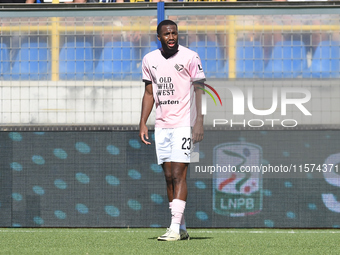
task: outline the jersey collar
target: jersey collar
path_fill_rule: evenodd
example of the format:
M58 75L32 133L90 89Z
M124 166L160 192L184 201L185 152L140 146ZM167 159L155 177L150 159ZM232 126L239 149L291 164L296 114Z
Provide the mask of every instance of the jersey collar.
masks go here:
M177 51L171 54L166 54L161 47L161 49L160 49L162 56L166 59L168 59L176 54L177 54L181 47L181 45L178 45L178 47Z

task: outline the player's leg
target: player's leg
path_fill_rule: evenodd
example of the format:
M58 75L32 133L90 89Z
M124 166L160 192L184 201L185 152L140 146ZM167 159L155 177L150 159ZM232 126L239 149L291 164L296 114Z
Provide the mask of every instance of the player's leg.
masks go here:
M183 216L186 203L187 195L187 188L186 177L188 165L187 163L172 162L172 175L174 190L174 198L172 202L172 219L170 228L171 228L178 233L180 233L180 224Z
M167 191L167 193L169 204L170 213L172 214L172 203L174 192L173 187L173 183L171 166L171 162L164 162L162 165L163 171L165 176Z
M167 190L167 194L169 203L172 202L174 193L173 184L172 171L171 166L171 162L164 162L162 165L163 170L165 177Z
M174 189L174 198L172 204L172 220L170 228L174 229L176 232L180 233L181 239L189 239L189 236L187 232L185 223L184 212L186 204L187 194L188 194L187 189L187 184L186 180L188 165L188 163L172 162L172 173Z
M163 241L174 241L182 239L181 237L180 226L184 212L185 208L187 193L186 176L188 165L187 163L169 162L163 164L163 169L166 177L167 183L167 191L173 191L172 195L168 193L169 201L171 206L171 211L172 215L170 228L168 230L164 235L159 237L158 240ZM172 203L170 200L173 198ZM170 167L170 172L168 168L168 167ZM188 238L182 238L187 240Z
M166 162L162 164L163 171L165 176L167 190L167 194L169 203L169 207L171 215L172 215L172 203L174 194L172 172L171 166L171 162ZM160 237L161 238L164 236Z
M188 192L187 191L187 185L186 178L188 166L188 163L181 163L173 162L173 172L174 186L176 187L174 191L174 198L186 201ZM180 227L181 240L182 239L188 239L189 237L188 233L187 232L184 214L184 211L181 218Z
M174 188L174 195L173 199L178 199L184 201L186 201L187 197L187 185L186 180L188 165L188 163L172 162L171 163L171 170L172 180Z
M173 211L183 215L181 217L180 227L179 231L182 239L189 239L189 236L187 232L186 227L184 213L188 191L187 190L187 185L186 178L187 174L188 166L191 160L193 146L191 136L191 127L181 127L175 129L173 134L172 147L173 147L171 161L172 159L172 174L174 189L174 199L172 205ZM177 224L179 223L176 220L171 222ZM173 218L176 218L176 213L173 213ZM176 226L176 232L178 229L178 225L174 225Z
M170 147L172 148L171 163L162 164L167 183L167 187L169 202L171 208L172 216L171 224L166 234L158 238L158 240L171 241L182 239L189 239L186 229L185 224L182 224L182 230L180 230L180 226L184 221L183 215L184 213L187 195L187 188L186 179L188 164L190 161L190 128L179 128L177 129L173 129L171 135L171 143ZM184 146L183 141L186 143ZM182 237L183 232L183 238Z
M171 164L170 160L171 156L171 133L168 129L156 128L155 131L155 137L156 151L158 162L158 164L162 166L165 177L168 197L169 201L169 207L171 207L174 192L173 187ZM160 241L175 241L180 239L180 235L168 228L165 234L157 238Z
M174 191L173 190L173 183L171 169L171 161L170 163L171 155L171 146L169 134L170 134L167 129L157 128L155 128L155 136L156 152L157 156L158 164L161 165L163 170L166 182L168 200L170 204L171 201L172 203ZM169 207L171 207L170 205L169 203Z
M172 174L172 168L171 170L172 163L170 162L166 162L162 164L162 166L164 173L166 181L167 189L167 193L169 204L169 208L172 215L172 203L174 195L174 188ZM187 239L188 237L184 215L183 213L180 224L180 233L184 235L184 239ZM180 190L184 190L182 186L180 189Z

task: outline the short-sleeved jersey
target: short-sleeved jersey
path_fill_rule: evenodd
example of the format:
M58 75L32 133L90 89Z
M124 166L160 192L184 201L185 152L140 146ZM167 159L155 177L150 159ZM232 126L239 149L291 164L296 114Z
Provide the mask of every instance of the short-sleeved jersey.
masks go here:
M183 46L179 45L178 52L169 58L165 58L159 49L148 53L143 59L142 65L143 77L143 81L146 82L150 81L152 85L156 108L156 114L155 127L166 128L172 128L188 126L193 126L197 113L196 109L194 87L192 81L205 80L205 77L200 59L197 53Z

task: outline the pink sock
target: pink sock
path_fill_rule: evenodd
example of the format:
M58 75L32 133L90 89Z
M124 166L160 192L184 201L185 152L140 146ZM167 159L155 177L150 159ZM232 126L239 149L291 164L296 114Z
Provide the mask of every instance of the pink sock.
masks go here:
M178 199L174 199L172 202L172 217L171 224L170 228L178 233L179 233L180 225L185 208L186 202L182 200Z
M183 213L180 224L180 229L186 231L187 231L186 229L186 225L185 220L184 213ZM169 207L171 214L172 212L172 202L169 202Z
M184 213L183 213L180 224L180 229L184 230L185 232L186 230L186 225L184 215Z

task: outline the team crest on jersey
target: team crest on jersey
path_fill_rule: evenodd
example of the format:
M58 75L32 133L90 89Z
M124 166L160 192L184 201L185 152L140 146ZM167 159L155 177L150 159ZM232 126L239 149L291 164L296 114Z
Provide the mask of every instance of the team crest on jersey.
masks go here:
M180 64L177 64L174 66L177 71L179 72L184 69L184 65Z

